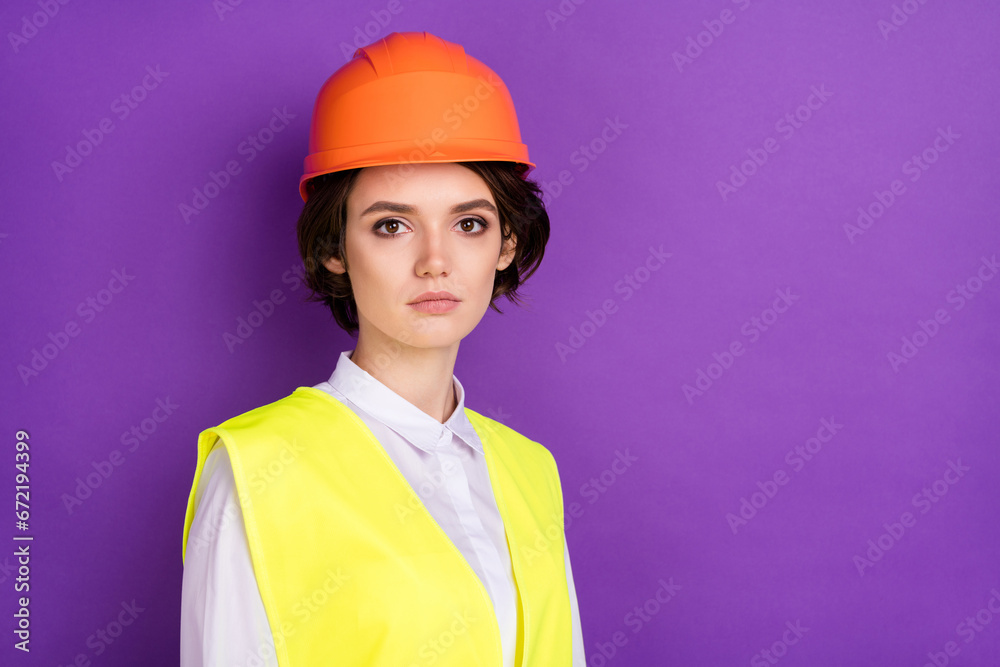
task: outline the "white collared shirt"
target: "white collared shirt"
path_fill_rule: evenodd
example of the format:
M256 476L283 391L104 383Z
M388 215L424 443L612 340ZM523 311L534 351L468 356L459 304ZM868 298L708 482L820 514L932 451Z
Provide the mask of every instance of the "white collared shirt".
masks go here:
M500 632L504 667L514 667L517 623L516 591L504 527L495 501L482 444L464 411L464 388L453 374L457 408L443 425L385 386L350 360L351 351L343 351L331 379L316 386L345 404L369 427L433 517L459 549L485 587L493 603ZM273 639L257 585L229 458L225 447L217 446L209 454L195 494L196 512L190 529L183 575L181 615L181 667L249 667L256 664L277 667ZM572 617L573 667L586 667L581 627L567 544L564 556Z

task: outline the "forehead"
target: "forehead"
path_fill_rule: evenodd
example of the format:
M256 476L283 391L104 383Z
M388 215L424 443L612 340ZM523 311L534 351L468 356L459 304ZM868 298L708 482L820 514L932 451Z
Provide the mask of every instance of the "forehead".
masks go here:
M486 182L475 172L457 163L430 163L424 164L390 165L365 168L359 173L348 200L348 208L363 207L377 200L384 200L426 206L430 208L450 206L457 202L477 198L483 198L496 204Z

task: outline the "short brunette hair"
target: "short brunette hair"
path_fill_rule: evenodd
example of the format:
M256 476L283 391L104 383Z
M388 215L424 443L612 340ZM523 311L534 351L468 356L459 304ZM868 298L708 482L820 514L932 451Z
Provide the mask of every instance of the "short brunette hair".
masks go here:
M323 262L334 256L347 264L345 252L348 199L361 168L325 174L310 180L307 185L308 199L297 222L297 234L300 253L304 263L306 283L311 292L306 300L323 302L330 309L339 326L356 338L358 328L357 308L348 274L335 274L326 269ZM516 289L539 267L550 232L549 218L544 206L540 187L525 176L528 166L519 163L498 161L474 161L457 163L472 170L486 182L497 205L502 237L505 242L512 234L517 237L514 258L506 269L496 272L490 309L503 313L494 302L503 295L516 304L520 303Z

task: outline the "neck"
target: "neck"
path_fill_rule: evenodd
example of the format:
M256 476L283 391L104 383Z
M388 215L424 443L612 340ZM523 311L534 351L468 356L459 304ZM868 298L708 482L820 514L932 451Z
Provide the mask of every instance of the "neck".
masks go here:
M352 362L390 389L428 415L443 423L454 413L458 403L453 378L459 343L443 348L415 348L396 341L374 341L359 334L358 343L350 356Z

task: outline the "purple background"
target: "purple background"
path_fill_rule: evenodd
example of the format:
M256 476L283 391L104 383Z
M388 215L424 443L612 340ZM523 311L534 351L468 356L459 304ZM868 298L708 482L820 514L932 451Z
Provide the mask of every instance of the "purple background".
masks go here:
M553 233L541 270L527 283L528 307L502 303L463 344L456 372L468 391L468 404L545 444L560 462L568 529L589 665L772 665L759 651L773 647L783 665L922 665L955 641L957 665L1000 665L1000 622L986 606L1000 579L997 332L1000 285L984 262L998 255L998 16L993 2L897 2L899 27L889 32L893 2L797 2L708 0L664 7L664 3L551 2L245 2L220 15L215 4L69 2L35 31L23 26L41 5L19 0L3 5L3 257L4 329L2 507L13 508L14 434L24 428L31 435L31 657L12 649L14 516L1 515L2 663L68 665L79 653L102 665L171 665L178 658L182 527L200 430L326 378L352 341L297 285L294 223L302 207L297 190L314 95L359 35L423 29L455 42L497 71L511 89L538 180L545 183ZM286 299L253 335L230 352L223 337L277 288ZM232 159L241 170L188 224L178 209ZM72 173L57 174L52 165L107 117L114 127ZM64 497L116 449L125 460L69 513ZM23 381L18 370L72 322L80 328L38 374ZM133 599L144 610L111 646L89 638ZM908 510L915 521L862 574L856 561ZM251 161L239 145L268 125L276 108L294 116ZM901 193L862 234L845 229L898 179ZM158 399L178 406L131 452L121 436L152 417ZM166 74L123 119L114 100L141 84L149 66ZM844 426L808 461L786 456L816 435L823 418ZM762 151L768 160L723 198L717 183ZM86 307L121 269L135 277L98 312ZM953 137L924 172L904 165L933 145L940 128ZM904 364L891 364L924 321L933 332ZM651 246L671 256L653 272L644 268ZM743 499L764 506L733 530ZM681 588L662 607L653 596L670 579ZM808 629L793 646L782 645L787 622ZM795 297L782 314L770 310L778 289ZM938 489L950 461L969 469ZM782 117L805 118L792 132ZM637 460L613 466L619 451ZM915 500L926 486L936 502ZM736 340L743 354L724 356Z

